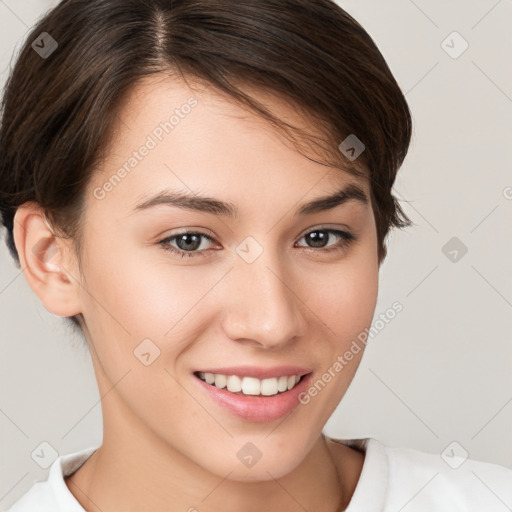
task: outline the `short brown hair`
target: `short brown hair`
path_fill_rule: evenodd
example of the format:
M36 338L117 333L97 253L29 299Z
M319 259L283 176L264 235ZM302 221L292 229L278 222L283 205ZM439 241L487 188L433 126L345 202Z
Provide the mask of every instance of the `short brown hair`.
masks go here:
M63 236L72 238L80 261L80 221L85 203L84 192L96 167L104 157L122 101L137 82L146 76L157 73L194 77L216 88L288 132L289 124L277 118L234 84L249 84L272 92L287 100L324 133L325 149L350 172L369 175L377 231L380 264L386 255L385 237L391 227L404 227L411 224L391 191L397 172L407 154L413 125L407 102L384 59L369 34L347 12L330 0L64 0L43 17L29 33L5 85L0 132L0 212L7 231L6 244L19 267L19 259L13 237L13 220L17 207L28 201L36 201L43 208L51 225ZM354 164L345 157L337 146L350 135L355 135L366 147ZM57 42L57 48L44 58L32 46L45 32ZM72 324L79 326L76 316L71 318Z

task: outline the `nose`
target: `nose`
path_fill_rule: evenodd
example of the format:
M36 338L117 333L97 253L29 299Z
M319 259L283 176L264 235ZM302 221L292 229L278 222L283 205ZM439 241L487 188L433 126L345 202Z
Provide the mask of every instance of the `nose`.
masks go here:
M241 258L235 258L235 268L230 272L228 285L225 291L229 295L223 319L223 327L225 334L235 341L253 344L266 349L277 349L305 335L307 324L307 314L308 308L305 303L304 290L300 288L301 280L297 270L285 264L276 252L266 249L261 256L249 264Z

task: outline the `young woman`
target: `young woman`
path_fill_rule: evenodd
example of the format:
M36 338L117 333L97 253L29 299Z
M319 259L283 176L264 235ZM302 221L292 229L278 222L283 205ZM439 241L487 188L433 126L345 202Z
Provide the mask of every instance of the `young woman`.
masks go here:
M377 299L379 267L386 254L385 239L390 229L410 224L390 191L411 139L411 117L405 98L373 40L353 18L329 0L65 0L43 17L29 35L5 88L0 142L0 204L8 248L44 307L81 330L90 351L102 401L104 432L102 444L56 458L45 482L37 482L10 510L14 512L229 511L499 511L512 507L512 470L470 459L456 472L437 455L385 446L374 438L335 440L321 432L351 383L364 351L351 348L371 323Z

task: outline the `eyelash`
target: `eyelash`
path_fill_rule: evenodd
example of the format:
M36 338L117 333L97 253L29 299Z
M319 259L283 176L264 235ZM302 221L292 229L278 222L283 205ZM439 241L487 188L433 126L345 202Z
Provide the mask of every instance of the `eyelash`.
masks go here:
M346 248L357 239L355 235L349 232L330 228L322 228L320 227L306 233L300 238L302 238L314 232L325 232L339 236L343 240L342 244L334 247L322 248L316 249L312 247L300 247L303 249L308 249L314 252L330 253L340 251ZM183 235L198 235L207 239L213 242L213 238L205 233L198 231L187 231L167 237L157 243L161 245L163 250L168 251L176 255L183 257L200 257L205 256L206 250L198 251L186 251L175 248L167 243Z

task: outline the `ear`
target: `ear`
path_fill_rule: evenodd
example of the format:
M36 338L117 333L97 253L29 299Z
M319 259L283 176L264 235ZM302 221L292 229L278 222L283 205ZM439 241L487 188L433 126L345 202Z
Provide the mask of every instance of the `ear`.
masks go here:
M26 202L17 209L14 219L14 237L15 245L19 255L21 267L28 283L48 311L52 314L63 317L73 316L82 312L79 298L80 284L80 276L78 272L78 262L70 244L54 234L41 207L36 202Z

